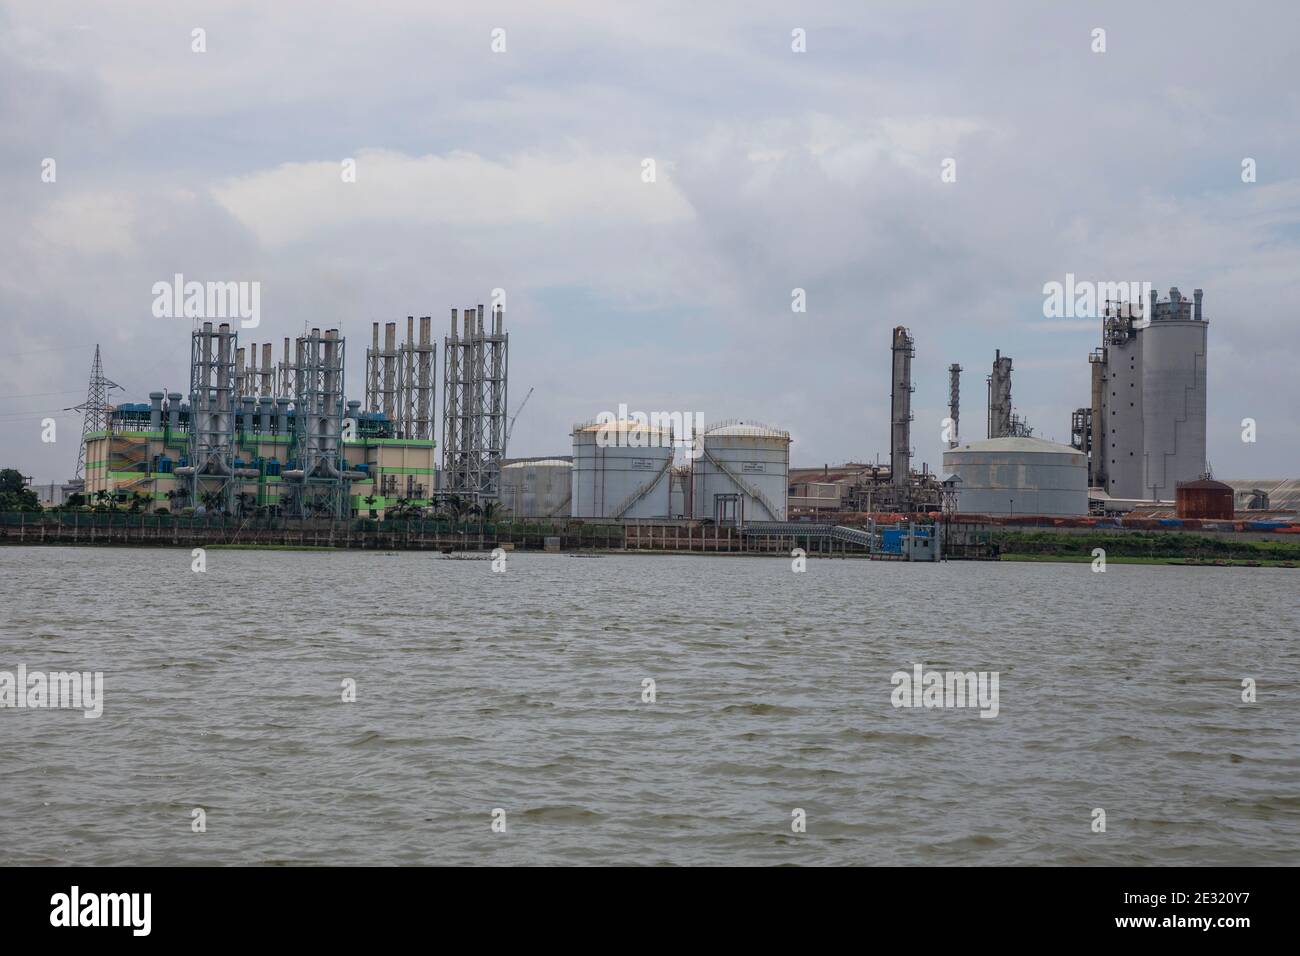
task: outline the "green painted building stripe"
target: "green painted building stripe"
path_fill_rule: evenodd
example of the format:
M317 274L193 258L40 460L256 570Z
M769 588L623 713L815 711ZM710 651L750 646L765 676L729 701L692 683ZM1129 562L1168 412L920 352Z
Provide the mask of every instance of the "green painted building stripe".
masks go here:
M111 433L105 430L88 433L85 437L86 442L111 436L161 440L172 439L172 444L179 446L188 443L188 432L182 431L170 434L164 431L120 431ZM343 445L353 447L381 446L432 449L437 447L436 440L412 439L389 439L364 437L353 439L343 439ZM288 444L293 440L293 436L279 433L246 432L242 431L237 433L241 442L250 442Z
M404 447L426 449L437 448L435 440L401 439L360 438L353 440L345 440L344 444L348 446L373 446Z

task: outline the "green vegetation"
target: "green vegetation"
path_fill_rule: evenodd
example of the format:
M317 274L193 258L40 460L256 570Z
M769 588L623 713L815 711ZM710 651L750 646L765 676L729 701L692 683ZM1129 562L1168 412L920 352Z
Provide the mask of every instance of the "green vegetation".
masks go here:
M1174 532L1134 532L1118 533L1094 532L1078 534L1043 531L994 531L991 540L1000 547L1003 560L1092 561L1092 549L1104 548L1108 563L1213 563L1277 565L1287 563L1300 563L1300 541L1251 540L1236 534L1221 537Z
M0 469L0 511L25 512L38 512L42 511L37 494L27 487L26 480L20 472L11 468Z

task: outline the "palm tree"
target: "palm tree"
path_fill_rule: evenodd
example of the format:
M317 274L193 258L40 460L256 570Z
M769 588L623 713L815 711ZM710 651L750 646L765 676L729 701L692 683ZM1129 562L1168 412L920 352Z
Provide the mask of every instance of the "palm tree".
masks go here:
M364 503L368 506L369 512L369 516L372 518L376 517L376 510L374 506L377 500L376 496L372 493L363 499Z
M458 495L452 494L446 498L445 507L447 512L453 522L459 523L472 511L472 506Z

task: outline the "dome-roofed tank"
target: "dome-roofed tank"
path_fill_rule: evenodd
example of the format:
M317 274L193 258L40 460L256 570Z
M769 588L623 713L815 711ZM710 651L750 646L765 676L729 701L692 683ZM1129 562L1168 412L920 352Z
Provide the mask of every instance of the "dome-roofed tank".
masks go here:
M1088 512L1087 460L1083 453L1072 447L1032 437L1002 437L963 444L943 452L944 471L957 475L957 511L970 514L1078 516Z
M791 440L787 432L759 422L732 420L711 425L696 439L698 455L693 464L692 501L695 518L723 519L742 518L747 521L785 521L787 513L789 447ZM737 502L742 510L734 510Z
M573 462L561 458L539 458L509 462L501 467L500 502L504 511L518 517L545 517L568 516L572 489Z
M573 445L571 516L583 518L664 518L670 514L670 471L673 458L673 436L670 431L628 420L575 425L572 433Z

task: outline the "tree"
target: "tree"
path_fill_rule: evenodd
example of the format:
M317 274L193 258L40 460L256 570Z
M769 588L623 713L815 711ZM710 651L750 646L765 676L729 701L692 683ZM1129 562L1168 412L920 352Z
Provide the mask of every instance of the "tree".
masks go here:
M446 497L443 507L446 514L453 522L459 523L471 510L471 505L458 495L453 494Z
M369 511L369 515L372 519L376 517L376 510L374 506L377 500L375 495L371 494L363 499L364 503L368 506Z
M0 511L11 512L38 512L42 511L37 494L27 487L27 480L17 469L5 468L0 471Z

